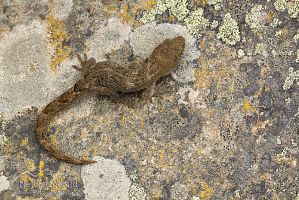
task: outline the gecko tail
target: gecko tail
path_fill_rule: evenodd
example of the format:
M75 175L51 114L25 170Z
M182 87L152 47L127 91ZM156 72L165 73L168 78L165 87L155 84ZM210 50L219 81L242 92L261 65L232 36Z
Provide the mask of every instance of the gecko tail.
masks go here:
M42 138L38 138L41 145L48 153L58 160L61 160L68 163L79 165L85 165L90 164L98 162L97 161L86 159L81 159L71 156L65 155L65 154L49 144L51 143L45 138L41 139Z
M52 145L47 135L47 131L49 123L53 119L57 112L67 108L67 107L79 97L79 93L75 93L72 89L69 89L61 95L48 104L42 111L38 117L36 127L36 136L41 146L50 154L57 159L60 160L73 164L80 165L95 163L97 161L86 159L81 159L66 155L58 149Z

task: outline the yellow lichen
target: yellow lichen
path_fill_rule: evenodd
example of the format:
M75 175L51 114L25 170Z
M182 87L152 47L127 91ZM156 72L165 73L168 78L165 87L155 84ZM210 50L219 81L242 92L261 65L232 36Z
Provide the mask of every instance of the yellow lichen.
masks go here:
M35 164L33 160L26 160L24 166L25 164L25 170L29 172L31 172L35 170L36 168Z
M204 182L201 182L201 187L203 188L200 192L199 196L201 200L210 199L212 195L214 190L208 186L208 184Z
M39 176L40 178L43 177L43 172L44 162L42 161L40 161L39 166Z
M20 147L24 147L28 145L29 142L27 137L23 139L22 140L20 144Z
M141 2L129 2L123 1L121 4L120 9L117 8L111 9L110 13L116 13L120 19L124 22L132 24L133 26L137 26L142 24L136 20L135 21L135 17L138 11L144 10L147 11L151 10L156 4L156 0L141 0Z
M57 19L56 19L52 16L51 15L48 19L47 23L48 35L48 40L50 45L53 49L54 52L51 59L51 63L50 66L52 71L56 72L57 70L58 65L64 61L71 53L71 48L64 44L64 42L69 40L70 36L68 36L65 30L65 25L61 20Z
M243 109L246 113L248 111L255 112L256 112L256 110L248 100L245 100L243 107Z

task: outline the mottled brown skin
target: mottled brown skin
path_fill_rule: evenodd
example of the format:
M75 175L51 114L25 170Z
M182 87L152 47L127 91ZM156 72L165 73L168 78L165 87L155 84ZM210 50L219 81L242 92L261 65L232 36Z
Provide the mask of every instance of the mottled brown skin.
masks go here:
M175 69L182 55L185 45L185 41L183 37L179 36L172 39L168 39L155 48L151 55L143 62L137 61L132 63L127 66L122 66L116 63L110 61L98 62L97 64L94 58L87 59L86 54L84 57L84 61L78 54L78 58L81 64L81 68L73 66L76 70L82 71L83 76L74 86L48 104L41 112L37 120L36 135L38 140L42 147L48 151L51 155L57 159L65 161L69 163L81 165L93 163L96 161L85 159L80 159L66 155L58 149L52 145L47 134L47 130L50 122L58 112L67 108L78 98L86 94L94 93L117 97L119 92L125 93L130 92L134 92L144 90L144 97L150 97L151 93L156 81L160 78L167 75Z

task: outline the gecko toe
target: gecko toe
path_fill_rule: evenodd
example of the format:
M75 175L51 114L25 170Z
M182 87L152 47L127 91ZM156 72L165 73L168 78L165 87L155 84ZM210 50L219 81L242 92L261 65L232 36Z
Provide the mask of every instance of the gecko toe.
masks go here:
M81 66L83 62L83 61L81 56L78 54L75 55L77 56L79 63L80 61Z

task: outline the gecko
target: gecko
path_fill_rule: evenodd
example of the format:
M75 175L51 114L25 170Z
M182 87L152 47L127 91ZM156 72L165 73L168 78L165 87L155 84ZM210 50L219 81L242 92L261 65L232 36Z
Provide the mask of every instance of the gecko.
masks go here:
M82 158L82 159L72 156L64 154L60 149L52 145L48 133L48 127L50 123L59 112L68 108L76 100L80 97L85 95L94 93L111 97L118 98L120 93L126 93L142 91L142 96L145 98L151 97L156 81L162 77L166 76L175 70L180 60L185 47L185 40L181 35L174 38L165 40L155 48L149 57L142 61L139 59L124 66L111 61L106 61L98 62L93 58L88 59L85 53L83 58L77 54L78 59L80 63L80 67L73 65L73 68L81 72L82 76L72 87L57 97L42 109L37 118L36 131L36 137L42 148L55 158L66 162L79 165L90 164L97 161Z

